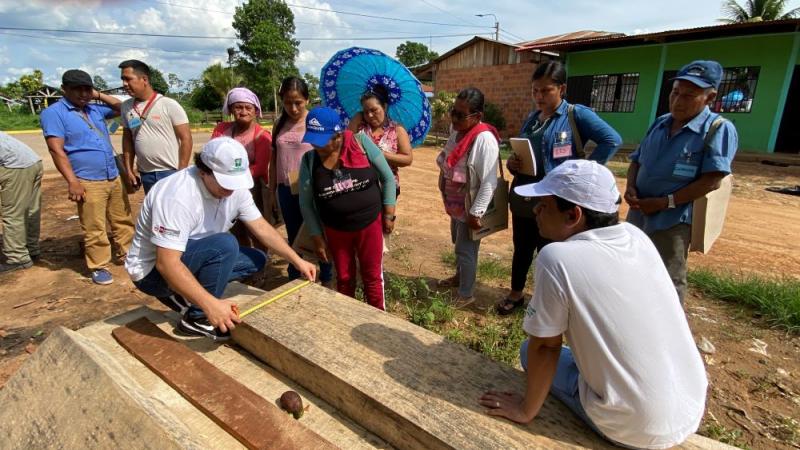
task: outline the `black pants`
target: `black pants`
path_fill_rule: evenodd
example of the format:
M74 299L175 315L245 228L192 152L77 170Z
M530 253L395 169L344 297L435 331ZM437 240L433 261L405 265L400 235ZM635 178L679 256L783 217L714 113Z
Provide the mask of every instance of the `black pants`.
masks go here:
M511 289L514 291L521 291L524 289L530 267L533 261L534 251L539 251L547 244L552 242L540 236L538 226L535 218L519 217L512 214L513 241L514 247L512 265Z

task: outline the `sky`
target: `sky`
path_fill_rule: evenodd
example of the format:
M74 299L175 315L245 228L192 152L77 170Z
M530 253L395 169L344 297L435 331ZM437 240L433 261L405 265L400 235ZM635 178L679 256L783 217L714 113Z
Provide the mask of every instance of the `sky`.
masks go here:
M296 37L300 42L296 65L302 73L311 72L318 76L320 68L338 50L353 46L375 48L393 56L398 45L408 40L422 42L441 54L477 35L492 37L495 19L491 16L479 17L475 14L494 14L500 24L500 41L518 42L580 30L599 30L636 34L719 24L721 0L672 0L659 4L635 0L598 1L594 0L515 0L475 1L414 0L350 1L287 0L295 16ZM166 73L175 73L184 81L199 77L204 68L216 62L227 62L227 48L236 46L235 33L231 25L234 10L243 0L0 0L0 27L102 31L172 35L204 36L212 39L68 33L38 31L0 30L0 83L4 84L36 69L43 70L46 84L59 87L61 74L72 67L103 77L111 87L120 85L118 63L127 59L140 59ZM381 16L389 19L369 18L345 13ZM796 7L797 1L789 1L789 7Z

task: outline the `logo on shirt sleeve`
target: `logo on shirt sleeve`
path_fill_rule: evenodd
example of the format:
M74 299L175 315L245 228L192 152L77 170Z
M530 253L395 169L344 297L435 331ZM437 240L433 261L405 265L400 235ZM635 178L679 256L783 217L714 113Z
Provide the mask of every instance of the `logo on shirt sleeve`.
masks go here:
M180 237L180 231L178 230L170 229L162 225L158 225L153 227L154 232L161 235L165 237L173 237L177 238Z
M532 305L530 301L526 309L525 316L527 317L531 317L535 315L536 315L537 312L533 305Z

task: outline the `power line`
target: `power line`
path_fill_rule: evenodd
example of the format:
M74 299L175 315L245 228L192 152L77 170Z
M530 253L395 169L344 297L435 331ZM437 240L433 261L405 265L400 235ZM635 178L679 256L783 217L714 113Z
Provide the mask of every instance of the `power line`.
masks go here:
M415 39L440 38L456 37L475 36L477 33L468 33L466 34L433 35L407 36L379 37L366 37L360 38L356 37L340 38L303 38L297 37L296 39L303 41L367 41L390 40ZM476 35L485 35L492 34L494 33L479 33Z
M221 56L221 54L214 54L195 51L172 50L150 47L143 47L112 43L97 42L93 41L78 40L42 35L32 35L7 31L2 31L3 34L7 35L16 36L39 39L43 39L66 42L91 45L113 47L118 47L142 50L148 50L172 53L178 53L194 55L213 56Z
M436 5L425 0L419 0L423 3L447 14L453 18L465 23L471 26L475 27L484 28L484 26L468 22L467 20L456 15Z
M521 37L520 36L510 32L510 31L501 28L500 31L509 36L515 39L519 40L519 42L530 40L531 39L528 39Z

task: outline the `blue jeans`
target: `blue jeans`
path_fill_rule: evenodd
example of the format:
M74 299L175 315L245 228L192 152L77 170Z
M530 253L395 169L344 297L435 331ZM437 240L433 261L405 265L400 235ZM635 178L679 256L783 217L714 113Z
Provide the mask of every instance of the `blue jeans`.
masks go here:
M561 350L555 375L549 392L564 404L576 415L582 420L595 432L606 440L624 448L632 448L614 441L603 434L597 427L587 414L580 401L579 386L578 388L579 371L570 348L563 346ZM520 360L522 368L527 371L528 359L527 353L529 341L527 338L522 344L520 350Z
M140 177L145 194L146 195L149 191L156 183L156 182L169 176L178 171L176 170L162 170L164 171L144 172L139 172Z
M468 225L464 222L451 218L451 240L455 245L456 267L456 271L459 278L458 295L464 298L472 297L474 293L475 287L479 251L481 240L473 240L470 236L470 230Z
M299 201L299 195L292 195L290 187L282 184L278 184L277 189L278 200L284 223L286 227L289 245L292 245L296 237L303 222ZM332 280L332 263L320 263L320 270L319 277L321 281L326 282ZM288 269L288 276L291 281L300 277L300 273L293 265L289 264Z
M181 260L198 281L209 293L217 298L221 298L228 283L234 280L242 279L263 269L267 260L266 254L260 250L247 247L240 247L235 237L229 233L218 233L202 239L189 241L183 254ZM139 290L155 297L168 297L174 294L160 273L155 268L142 279L133 283ZM204 317L204 313L199 307L192 305L189 309L189 317L194 318Z

